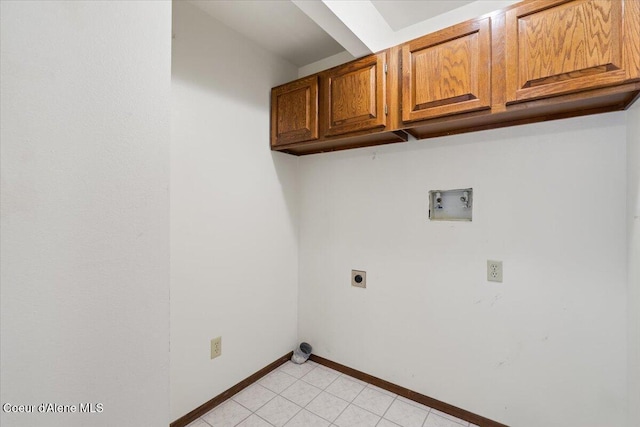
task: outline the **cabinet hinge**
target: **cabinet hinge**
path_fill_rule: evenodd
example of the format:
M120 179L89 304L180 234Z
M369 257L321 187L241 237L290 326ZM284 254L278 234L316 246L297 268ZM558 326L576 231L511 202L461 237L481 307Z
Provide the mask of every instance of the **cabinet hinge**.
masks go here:
M388 72L388 65L386 62L384 65L384 73L387 74Z
M385 115L388 115L388 105L386 104L385 103L384 108Z

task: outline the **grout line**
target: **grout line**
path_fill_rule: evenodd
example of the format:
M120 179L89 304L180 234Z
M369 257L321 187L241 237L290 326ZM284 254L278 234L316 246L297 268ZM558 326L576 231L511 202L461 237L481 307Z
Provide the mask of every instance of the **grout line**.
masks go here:
M249 408L245 406L241 403L232 398L229 399L232 400L251 412L255 413L260 409L277 397L276 396L280 395L276 393L275 395L269 399L263 404L254 411ZM258 385L273 393L275 393L273 390L268 389L268 388L256 383ZM234 395L234 397L236 396L238 395Z
M275 427L272 423L265 419L261 417L261 416L254 412L253 414L254 414L259 418L264 421L269 425L273 427Z
M345 410L350 406L354 406L371 414L375 416L380 417L380 419L376 425L379 424L390 407L391 405L390 403L389 407L385 411L382 416L375 413L367 409L362 407L358 404L354 403L357 398L364 390L368 388L369 383L364 383L364 387L358 393L349 404ZM354 378L345 374L340 375L347 378ZM378 391L374 389L373 389L371 390ZM355 383L361 385L363 384ZM381 393L384 394L386 393Z
M365 408L363 408L356 404L352 404L352 405L369 413L375 416L380 417L380 421L379 419L378 424L383 418L383 416L377 414ZM385 412L386 414L386 411Z
M355 402L355 401L360 394L367 388L366 384L359 393L358 391L358 393L354 398L351 403ZM356 406L358 406L357 404Z
M393 404L397 399L397 394L396 397L393 399L391 403L384 412L382 416L381 417L381 418L385 418L384 417L389 410Z
M391 404L389 406L383 413L383 415L379 415L355 403L357 397L357 395L352 404L357 407L368 412L380 417L383 418L386 413L390 407L393 402L396 398L394 397ZM389 397L393 397L382 393L380 393ZM364 387L362 391L360 392L365 391L363 390L369 387ZM371 390L378 391L374 389L373 389ZM359 392L358 396L360 394Z
M432 410L433 408L402 396L398 395L399 398L406 399L404 400L400 400L400 402L411 406L415 408L420 409L426 411L428 415Z
M253 413L252 411L250 414L245 417L237 423L234 425L237 426L243 422L250 417Z
M339 375L331 381L323 390L324 391L325 391L336 381L340 378L341 375ZM332 393L328 392L326 392L332 395L333 395ZM345 401L347 400L343 399L341 400L345 400ZM337 395L336 397L338 397Z
M311 403L316 397L320 395L320 393L317 394L319 395L314 396L308 403L303 406L281 394L277 395L288 401L296 405L302 407L300 408L305 409L307 405ZM286 389L282 391L284 392L283 393L294 385L299 381L302 381L300 380L297 381ZM304 382L306 384L312 386L312 385L308 383ZM317 387L313 386L314 387L320 389Z
M438 411L441 413L436 413L434 412L433 414L441 418L446 419L455 423L461 426L462 427L468 427L471 423L465 420L463 420L457 417ZM459 421L466 422L466 426ZM454 418L456 419L451 419Z
M346 410L350 405L348 405L339 413L331 424L334 425L337 420Z
M379 421L376 425L377 427L383 420L385 421L394 425L394 426L401 427L403 427L396 423L385 418L381 417Z
M292 417L287 420L283 426L285 426L290 423L292 419L296 417L300 412L304 410L304 407L300 407L301 406L296 404L297 407L298 405L300 408ZM285 397L281 396L282 398L286 399ZM294 403L293 401L292 403Z
M336 394L327 390L323 390L325 391L333 396L334 396L341 399L346 401L350 404L353 404L353 402L357 396L358 396L360 392L353 398L349 401L349 400L342 398L344 397L339 396Z

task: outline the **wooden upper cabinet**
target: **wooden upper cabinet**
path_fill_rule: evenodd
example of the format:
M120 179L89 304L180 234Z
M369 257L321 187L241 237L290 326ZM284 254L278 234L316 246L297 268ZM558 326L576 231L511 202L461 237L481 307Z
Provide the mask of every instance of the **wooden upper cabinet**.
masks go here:
M526 0L494 13L453 26L351 62L272 89L271 108L271 149L298 155L406 141L409 133L419 139L623 109L640 99L640 0Z
M575 92L589 89L616 85L640 77L640 19L638 11L640 7L638 0L546 0L527 3L506 12L506 101L510 103Z
M385 74L386 52L369 56L329 70L321 74L323 93L323 103L322 108L325 126L324 133L328 136L340 135L359 131L386 127L386 119L385 107L386 99L386 83Z
M272 89L271 100L271 145L275 146L307 141L318 139L318 75L313 75Z
M491 40L490 19L486 18L457 25L412 41L402 45L402 122L409 122L469 111L490 108L491 102Z

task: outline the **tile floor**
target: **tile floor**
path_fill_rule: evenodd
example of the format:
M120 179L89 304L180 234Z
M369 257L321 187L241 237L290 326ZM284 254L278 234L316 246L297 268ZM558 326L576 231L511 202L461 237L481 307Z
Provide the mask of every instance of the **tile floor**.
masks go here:
M280 367L190 424L189 427L347 427L477 427L465 421L412 401L310 361L298 366L290 361Z

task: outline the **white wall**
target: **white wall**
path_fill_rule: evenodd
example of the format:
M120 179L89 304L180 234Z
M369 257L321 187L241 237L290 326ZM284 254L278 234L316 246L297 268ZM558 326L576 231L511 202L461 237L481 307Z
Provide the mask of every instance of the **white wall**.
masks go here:
M512 426L614 426L626 423L627 379L626 314L626 113L622 112L479 132L449 137L303 157L300 161L300 252L299 339L310 342L319 355ZM430 222L427 218L429 189L474 188L473 222ZM486 282L486 259L504 261L504 284ZM350 269L367 270L367 290L350 287Z
M0 414L2 426L165 426L169 420L169 269L169 134L171 5L166 2L111 2L1 1L1 167L2 171L1 228L1 403L22 404L57 403L61 404L102 403L105 411L100 414Z
M301 78L318 72L323 71L336 66L344 64L355 59L348 51L344 51L339 53L304 66L298 69L298 77Z
M627 307L628 319L628 325L629 397L629 427L640 425L640 103L636 102L634 106L627 111L627 191L628 263L628 303Z
M173 104L171 142L171 418L176 419L292 350L297 341L297 210L296 187L297 159L289 155L271 152L269 148L269 119L270 87L296 78L298 69L262 50L190 4L177 1L173 11L173 41L172 90ZM222 335L222 357L209 360L210 339Z

